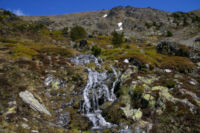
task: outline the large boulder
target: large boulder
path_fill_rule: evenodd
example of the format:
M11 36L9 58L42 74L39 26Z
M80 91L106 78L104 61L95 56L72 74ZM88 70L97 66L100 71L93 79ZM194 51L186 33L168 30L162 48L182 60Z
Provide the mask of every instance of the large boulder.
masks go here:
M23 101L29 105L32 109L41 113L43 113L50 116L52 115L50 113L43 104L40 104L38 100L34 97L32 93L26 90L26 91L21 92L19 93L20 99L21 97Z
M157 52L164 54L176 56L180 56L189 57L190 51L188 50L190 49L185 46L180 44L179 44L175 42L163 41L161 41L161 42L157 44L157 47L156 45Z
M120 16L120 12L122 12L124 8L125 7L119 6L116 7L111 9L109 13L108 14L108 18L113 18L119 16Z

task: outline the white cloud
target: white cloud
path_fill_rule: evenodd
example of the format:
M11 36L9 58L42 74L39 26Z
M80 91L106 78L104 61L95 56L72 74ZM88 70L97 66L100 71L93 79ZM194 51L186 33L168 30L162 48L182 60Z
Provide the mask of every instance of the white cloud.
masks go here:
M18 10L13 10L13 13L17 15L18 16L25 16L24 12L20 9L16 9Z

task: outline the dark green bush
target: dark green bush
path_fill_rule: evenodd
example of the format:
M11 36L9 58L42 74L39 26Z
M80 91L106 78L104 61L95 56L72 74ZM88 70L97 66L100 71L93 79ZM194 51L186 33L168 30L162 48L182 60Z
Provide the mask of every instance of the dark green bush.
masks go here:
M68 30L69 28L68 27L64 27L61 32L62 32L63 36L67 36L68 34Z
M113 32L112 32L111 36L112 34L112 44L113 44L117 47L118 47L123 43L124 37L124 33L119 33L115 31Z
M131 46L127 44L125 47L127 49L131 48L129 47Z
M173 35L174 34L170 31L167 31L166 37L167 36L168 37L172 37Z
M152 27L152 24L151 23L147 23L146 21L145 25L148 29Z
M152 25L156 27L157 25L156 21L155 23L154 21Z
M87 34L84 28L80 26L76 26L72 28L70 34L71 39L74 41L80 39L84 39L85 38Z
M7 10L4 10L3 13L3 15L12 16L17 16L11 12Z
M94 47L93 45L91 50L93 55L95 56L99 56L101 53L101 48L97 47L99 46L94 45Z

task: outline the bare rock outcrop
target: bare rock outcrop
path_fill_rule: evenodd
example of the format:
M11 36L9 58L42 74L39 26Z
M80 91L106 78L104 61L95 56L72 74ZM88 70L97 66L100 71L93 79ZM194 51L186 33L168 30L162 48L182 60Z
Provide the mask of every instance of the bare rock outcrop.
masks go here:
M51 116L50 112L48 111L44 105L40 104L38 100L34 97L32 93L26 90L27 91L20 92L19 95L25 103L27 103L32 109L41 113L43 113L47 115Z

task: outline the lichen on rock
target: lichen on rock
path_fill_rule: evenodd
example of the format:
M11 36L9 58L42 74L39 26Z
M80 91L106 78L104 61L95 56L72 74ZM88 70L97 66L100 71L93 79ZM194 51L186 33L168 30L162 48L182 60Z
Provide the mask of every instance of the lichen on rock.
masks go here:
M126 104L126 107L121 107L121 108L123 111L126 117L129 118L134 119L132 120L137 121L141 119L142 117L142 113L140 109L132 109L130 105L131 104Z
M144 83L148 85L152 84L153 82L159 79L159 78L153 75L148 76L150 77L146 77L138 76L137 78Z
M160 98L161 98L165 101L170 101L174 102L174 98L169 92L167 87L159 86L154 86L152 89L152 91L154 91L158 90L159 92Z

